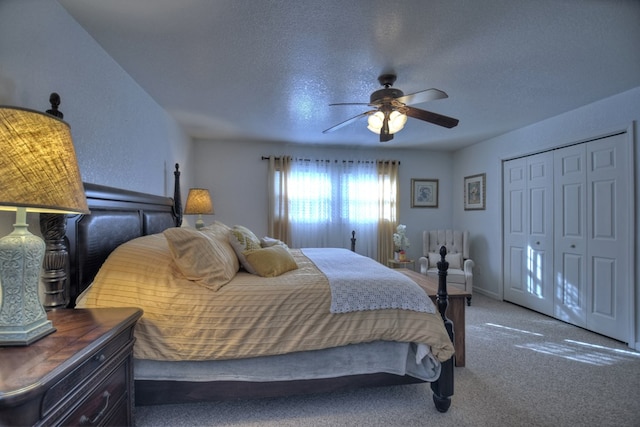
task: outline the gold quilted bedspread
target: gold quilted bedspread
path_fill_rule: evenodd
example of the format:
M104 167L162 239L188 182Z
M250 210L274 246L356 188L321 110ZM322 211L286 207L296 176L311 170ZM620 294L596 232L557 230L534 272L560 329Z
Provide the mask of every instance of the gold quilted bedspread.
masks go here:
M340 314L330 314L331 293L327 279L300 250L291 250L299 268L274 278L265 278L240 271L233 280L215 292L185 279L174 264L165 237L161 234L139 238L123 245L113 252L96 277L93 284L78 300L77 307L139 307L145 311L135 329L134 358L171 361L182 360L215 360L274 355L381 340L423 343L429 345L436 359L443 361L451 357L454 350L439 315L398 309L364 311Z

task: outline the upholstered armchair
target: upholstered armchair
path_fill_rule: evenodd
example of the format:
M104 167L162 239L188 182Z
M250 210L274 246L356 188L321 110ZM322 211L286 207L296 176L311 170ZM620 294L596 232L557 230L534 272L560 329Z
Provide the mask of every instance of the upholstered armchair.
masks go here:
M447 279L447 286L451 285L459 288L471 294L473 285L473 270L474 263L470 258L469 250L470 240L468 231L448 230L432 230L428 231L423 231L423 256L419 258L420 272L428 276L438 278L438 272L437 263L441 258L438 252L443 245L447 250L446 260L449 264ZM467 305L471 305L471 295L467 297Z

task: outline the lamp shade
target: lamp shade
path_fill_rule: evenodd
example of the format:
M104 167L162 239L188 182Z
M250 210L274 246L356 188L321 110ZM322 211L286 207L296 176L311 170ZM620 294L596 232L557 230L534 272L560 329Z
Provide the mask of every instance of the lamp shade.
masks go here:
M209 190L201 188L190 188L187 199L184 214L213 214L214 212Z
M388 124L389 128L389 133L394 134L399 131L403 128L407 120L406 114L401 113L395 110L390 113L389 118ZM384 117L384 113L382 111L378 111L368 117L368 129L376 134L380 134L383 126Z
M27 109L0 106L0 210L15 210L20 207L32 212L65 213L89 213L68 123L50 115Z

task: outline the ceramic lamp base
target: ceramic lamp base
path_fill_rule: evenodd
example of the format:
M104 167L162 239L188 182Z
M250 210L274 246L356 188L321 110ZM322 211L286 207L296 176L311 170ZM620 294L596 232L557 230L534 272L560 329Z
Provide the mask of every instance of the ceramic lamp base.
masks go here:
M28 231L26 223L17 222L14 227L14 231L0 240L0 286L2 290L0 305L0 346L26 346L55 331L40 301L38 290L40 273L45 247L43 240Z

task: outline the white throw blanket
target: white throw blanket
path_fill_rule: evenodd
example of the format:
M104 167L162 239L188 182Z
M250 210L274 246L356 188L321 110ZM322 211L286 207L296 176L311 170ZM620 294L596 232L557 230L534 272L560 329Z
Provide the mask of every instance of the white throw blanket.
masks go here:
M321 248L305 248L301 250L328 279L330 285L332 298L330 312L335 313L345 313L355 311L386 309L400 309L431 313L435 313L435 306L422 288L408 277L373 260L344 249L343 256L336 257L336 248L325 249Z

